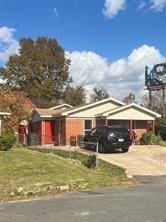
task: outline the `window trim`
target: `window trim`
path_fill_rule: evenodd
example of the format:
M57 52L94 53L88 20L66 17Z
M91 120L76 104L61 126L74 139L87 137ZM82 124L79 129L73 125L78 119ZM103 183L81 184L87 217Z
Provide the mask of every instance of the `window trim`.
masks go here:
M93 119L84 119L84 135L85 135L91 131L94 127ZM87 129L85 129L85 124L86 126L85 122L87 121L91 121L91 128Z

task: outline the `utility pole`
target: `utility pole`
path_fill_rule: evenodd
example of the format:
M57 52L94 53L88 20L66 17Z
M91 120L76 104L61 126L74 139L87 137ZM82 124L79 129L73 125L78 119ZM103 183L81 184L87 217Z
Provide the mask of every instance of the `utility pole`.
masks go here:
M162 115L163 113L163 118L166 118L166 107L165 94L165 87L163 85L163 88L162 93L163 91L162 95L163 99L162 97L163 101L163 110Z
M149 89L149 109L152 109L152 91L153 90Z

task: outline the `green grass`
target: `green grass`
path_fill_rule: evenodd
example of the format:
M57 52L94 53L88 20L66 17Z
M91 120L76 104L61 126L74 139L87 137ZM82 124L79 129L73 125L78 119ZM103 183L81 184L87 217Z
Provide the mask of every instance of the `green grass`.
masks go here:
M4 152L0 152L0 201L5 201L13 199L18 199L27 198L33 196L38 196L52 194L59 192L59 186L64 185L68 185L69 191L85 189L89 189L99 187L119 185L126 184L129 182L127 178L123 169L116 166L114 166L103 161L100 161L99 167L97 170L89 169L85 166L89 156L78 153L72 153L72 158L76 160L67 159L70 155L70 153L66 151L50 150L43 149L42 152L25 148L16 148L12 150ZM17 192L20 187L22 191Z

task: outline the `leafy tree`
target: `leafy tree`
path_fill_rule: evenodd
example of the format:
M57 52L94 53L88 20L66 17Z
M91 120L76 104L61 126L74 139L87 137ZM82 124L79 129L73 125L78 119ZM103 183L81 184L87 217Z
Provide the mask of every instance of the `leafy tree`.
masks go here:
M0 110L5 111L7 111L11 113L11 116L5 117L5 121L3 123L3 128L2 130L6 132L13 132L18 129L17 128L20 121L24 119L28 119L29 114L31 110L31 109L35 108L35 106L26 95L27 94L19 90L13 90L7 87L1 86L0 89Z
M91 95L91 102L99 101L103 99L109 98L110 96L107 90L101 87L94 87L93 89L93 93Z
M83 86L75 86L77 87L68 86L65 91L64 96L64 102L69 104L73 106L77 106L80 105L85 104L85 91Z
M15 89L22 90L27 93L28 97L38 105L43 107L43 105L48 106L54 102L54 104L57 103L57 100L61 99L64 92L65 86L71 81L68 71L69 61L65 58L63 49L56 40L44 37L40 37L35 41L30 38L22 38L20 41L20 47L19 54L17 55L10 56L9 60L5 67L1 68L0 72L2 77L5 81L7 85Z
M166 119L162 118L158 119L157 118L156 125L156 133L162 137L162 139L166 141Z

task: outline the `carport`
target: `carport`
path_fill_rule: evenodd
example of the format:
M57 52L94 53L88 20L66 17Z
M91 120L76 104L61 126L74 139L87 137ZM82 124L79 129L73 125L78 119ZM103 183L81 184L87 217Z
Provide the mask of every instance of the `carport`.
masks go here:
M147 132L147 130L151 130L154 135L155 131L155 122L156 118L160 118L162 116L161 115L146 108L138 105L134 103L121 107L119 107L113 110L107 111L109 112L102 113L102 116L105 117L105 121L106 125L120 124L126 126L130 131L130 136L131 138L135 137L134 139L138 140L141 138L142 134Z

